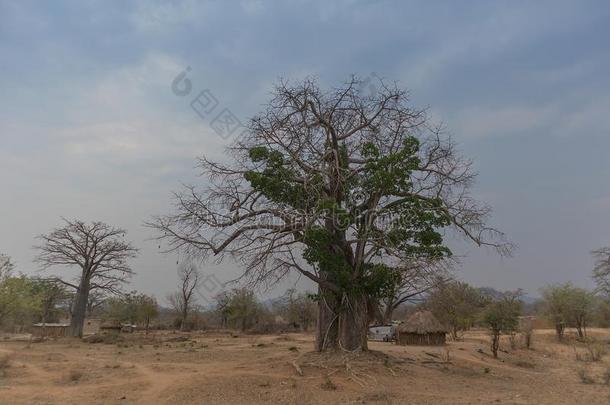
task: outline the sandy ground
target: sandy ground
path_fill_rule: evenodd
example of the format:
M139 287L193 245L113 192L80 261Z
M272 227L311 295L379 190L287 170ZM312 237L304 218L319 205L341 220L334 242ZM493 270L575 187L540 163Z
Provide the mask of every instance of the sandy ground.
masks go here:
M322 355L312 352L312 336L304 334L232 336L230 332L179 334L167 332L146 336L138 334L128 335L124 342L111 344L99 343L95 344L69 339L33 343L14 337L0 339L0 404L215 404L219 403L238 404L336 404L469 404L473 403L538 404L610 404L610 383L605 382L604 374L610 370L610 356L606 355L601 362L577 361L575 350L583 356L586 350L583 345L559 344L554 341L552 331L536 331L533 350L522 349L511 350L508 341L501 342L504 350L497 361L490 356L487 336L482 332L469 332L463 341L448 343L445 347L401 346L378 342L370 343L371 353L364 355ZM591 331L599 339L610 340L610 331ZM583 383L580 369L593 381ZM8 366L2 366L1 359L8 357Z

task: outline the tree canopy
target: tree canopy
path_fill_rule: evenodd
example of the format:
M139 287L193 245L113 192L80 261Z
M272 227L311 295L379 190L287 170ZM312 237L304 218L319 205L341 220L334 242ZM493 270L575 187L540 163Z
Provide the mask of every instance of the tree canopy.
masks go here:
M379 91L371 95L360 94L360 80L352 78L339 87L324 92L313 79L297 83L280 82L265 110L250 121L250 130L228 149L229 162L216 162L202 156L198 165L209 183L204 188L189 186L176 196L176 212L157 217L151 224L172 249L179 249L204 259L214 254L219 261L228 255L242 261L244 269L243 277L255 283L272 283L294 270L319 285L320 309L317 343L320 350L339 346L349 350L366 349L367 301L387 295L401 281L401 271L415 259L446 258L453 254L444 241L445 229L454 229L478 245L488 245L505 254L511 249L500 231L486 225L489 207L476 201L469 192L475 176L470 161L461 157L450 139L428 121L425 111L410 107L407 93L397 87L379 83Z

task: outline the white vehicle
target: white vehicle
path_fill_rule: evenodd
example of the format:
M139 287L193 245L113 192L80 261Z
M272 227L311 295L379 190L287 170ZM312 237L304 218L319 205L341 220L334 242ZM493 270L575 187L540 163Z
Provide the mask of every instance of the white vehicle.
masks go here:
M376 326L370 326L368 332L368 339L374 341L392 342L395 338L395 329L394 325L380 325Z

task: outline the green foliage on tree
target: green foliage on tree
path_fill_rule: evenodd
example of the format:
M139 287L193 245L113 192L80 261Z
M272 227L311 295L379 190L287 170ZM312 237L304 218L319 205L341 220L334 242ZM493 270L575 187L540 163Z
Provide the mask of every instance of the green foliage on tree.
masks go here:
M545 316L554 326L558 340L562 340L564 335L565 328L568 324L570 315L570 292L572 288L571 284L567 283L562 285L550 285L541 289L543 304L543 312Z
M572 326L576 328L580 339L584 339L586 336L586 329L593 318L598 301L593 293L582 288L572 288L569 299L569 305L568 318Z
M275 282L293 271L316 282L320 317L316 338L316 350L367 350L368 311L371 303L393 294L403 279L402 274L413 260L440 260L453 255L443 238L446 228L453 228L478 245L490 246L506 254L511 247L497 230L486 225L489 208L471 197L470 188L475 177L470 162L460 156L451 140L444 137L440 128L428 122L424 111L413 109L404 90L380 81L377 92L369 98L358 91L361 81L353 77L345 83L329 90L321 89L313 79L291 84L284 82L278 84L266 109L251 119L249 129L230 149L230 161L215 162L203 157L199 160L202 172L209 180L203 188L189 187L177 196L177 212L156 218L150 225L159 231L159 238L168 242L171 249L186 251L203 259L233 257L244 263L244 277L255 283Z
M227 310L228 317L228 321L231 326L239 328L241 331L245 331L254 326L261 311L260 305L253 291L246 288L233 289L229 294L229 298Z
M10 276L14 268L14 264L9 256L0 253L0 281Z
M519 319L522 309L522 303L519 299L519 294L507 293L502 297L494 301L487 305L482 314L482 321L488 329L491 336L491 349L494 357L498 358L498 353L500 338L501 334L512 334L518 330L519 323Z
M67 292L63 286L52 280L28 277L22 274L16 276L8 275L0 279L0 324L20 328L35 322L56 322L64 309L64 301L67 297Z
M442 284L437 288L433 290L427 299L425 305L435 316L438 320L448 326L453 339L455 340L459 339L459 333L469 329L474 325L482 310L489 301L479 290L464 282L454 281Z
M550 285L541 290L543 299L543 310L545 315L554 325L558 339L562 341L564 334L565 327L576 327L580 338L584 338L586 334L586 327L594 316L598 301L593 293L581 288L576 287L570 283Z
M147 332L150 324L153 319L157 318L159 313L157 301L154 297L135 291L132 292L118 296L109 298L105 304L106 306L104 313L105 318L117 320L121 322L127 322L138 325L144 326Z

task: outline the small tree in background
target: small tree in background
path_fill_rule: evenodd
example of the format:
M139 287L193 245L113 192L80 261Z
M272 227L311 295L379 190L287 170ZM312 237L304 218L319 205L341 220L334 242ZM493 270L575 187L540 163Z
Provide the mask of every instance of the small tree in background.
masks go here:
M483 321L489 330L491 337L491 348L494 358L498 358L498 353L501 334L511 334L518 330L518 323L522 305L518 294L508 293L503 297L494 301L487 306L483 313Z
M109 298L106 303L105 317L115 319L121 322L127 322L144 326L147 333L150 325L150 321L158 316L158 307L155 297L134 291L120 296Z
M290 324L305 331L309 330L310 326L314 324L317 316L317 304L312 298L312 294L303 292L299 293L294 289L288 289L285 294L274 306L277 312Z
M449 327L453 339L458 341L460 332L467 330L473 325L481 311L485 306L489 300L484 297L479 290L464 282L452 281L441 285L432 291L430 295L426 301L425 306L443 323Z
M605 247L593 251L592 254L595 259L595 266L593 272L593 278L597 285L598 291L610 296L610 247Z
M560 285L550 285L542 289L541 290L543 302L543 312L545 316L555 326L556 335L558 340L563 340L564 332L565 328L568 323L569 317L570 296L571 284L567 283Z
M61 310L59 306L64 303L69 299L70 295L66 287L61 283L54 279L33 279L33 283L32 288L33 294L36 298L36 305L38 310L38 314L41 323L44 323L56 321L59 317Z
M179 285L179 290L167 296L167 300L173 308L180 316L181 323L179 328L183 331L187 330L188 326L187 321L189 314L196 304L196 300L195 293L201 281L200 273L194 263L187 262L180 265L178 269Z
M586 336L586 330L587 326L593 318L597 301L593 293L581 288L574 287L571 289L569 310L568 312L571 323L577 330L579 338L583 340Z
M10 257L4 254L0 254L0 282L10 276L14 268L14 264L12 262Z
M572 326L576 328L580 339L586 337L586 328L588 324L594 316L596 307L597 300L593 293L581 288L576 287L569 283L564 284L551 285L541 289L542 293L544 305L544 312L547 318L554 324L558 340L562 340L566 326Z
M9 325L19 330L25 325L37 322L47 323L52 322L57 320L62 309L61 306L65 299L67 294L65 287L56 281L29 277L22 275L17 276L9 276L0 281L0 322L6 326Z
M243 288L235 289L230 293L230 299L228 308L229 320L232 324L240 328L242 332L252 327L255 323L260 310L259 304L253 291Z
M0 322L14 326L22 326L27 322L34 320L34 314L38 313L39 301L34 293L34 283L24 275L13 277L8 277L0 282Z
M154 296L149 296L144 294L140 294L137 296L138 310L138 317L144 325L146 333L148 333L151 321L159 316L159 311L158 304Z
M221 328L227 328L229 320L230 314L230 309L231 297L228 291L223 291L216 295L214 299L215 299L216 303L215 307L215 311L219 318Z

